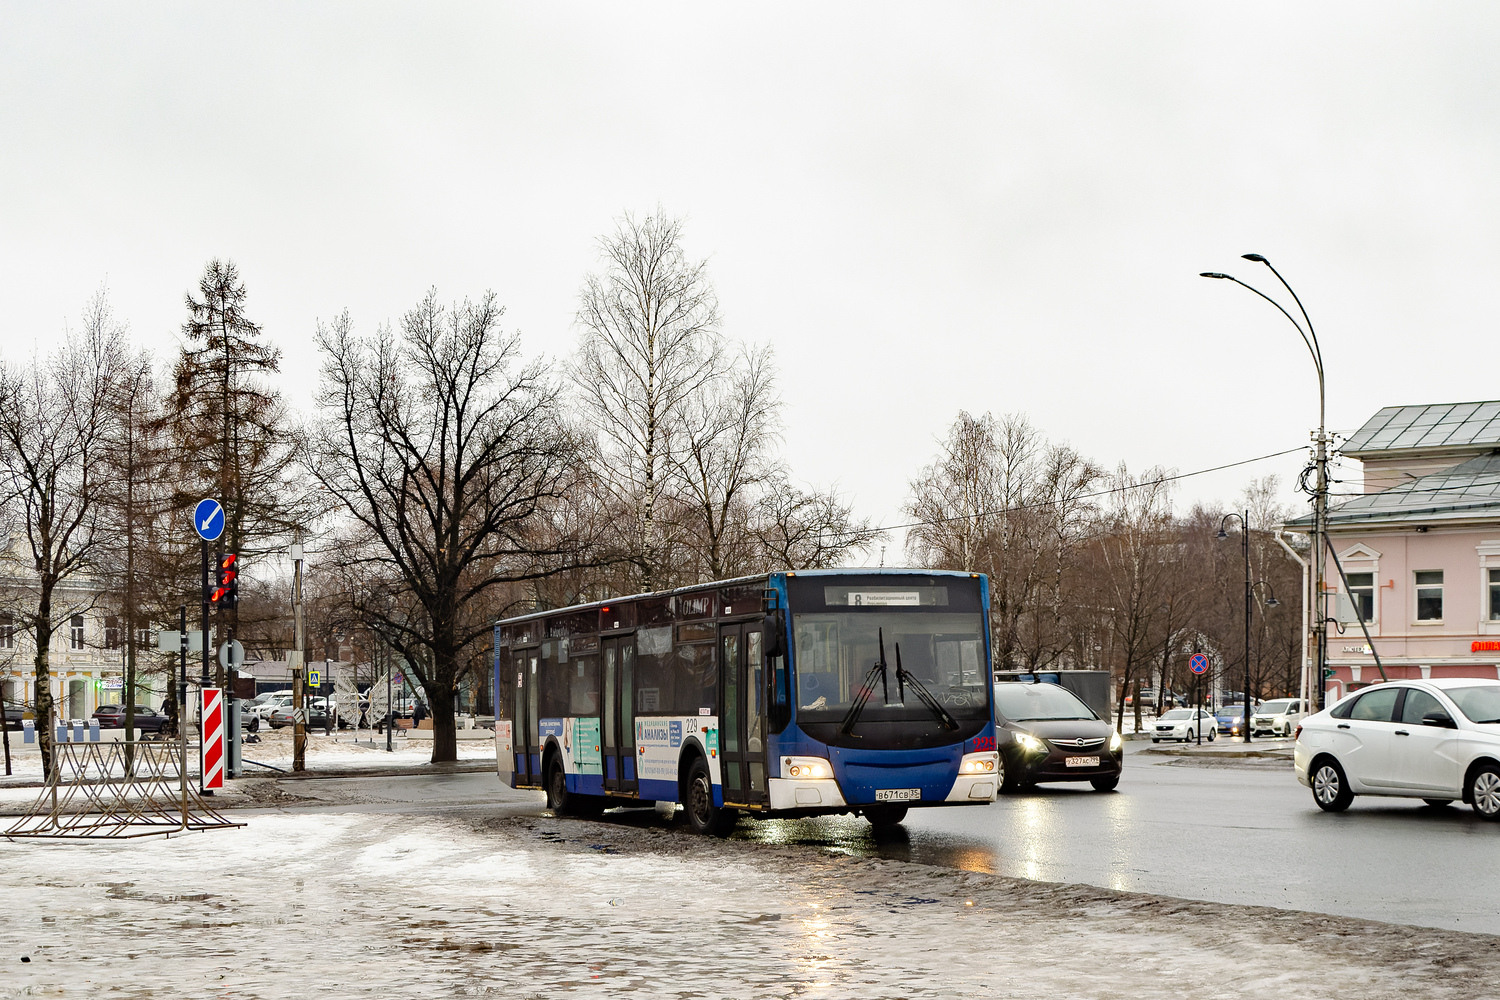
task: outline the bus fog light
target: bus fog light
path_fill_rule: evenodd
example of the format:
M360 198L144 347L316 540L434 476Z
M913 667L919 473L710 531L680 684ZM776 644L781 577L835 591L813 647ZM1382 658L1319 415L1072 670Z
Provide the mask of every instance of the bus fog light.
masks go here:
M783 757L782 762L782 772L785 777L805 779L826 779L832 777L832 770L829 761L821 758L805 757Z

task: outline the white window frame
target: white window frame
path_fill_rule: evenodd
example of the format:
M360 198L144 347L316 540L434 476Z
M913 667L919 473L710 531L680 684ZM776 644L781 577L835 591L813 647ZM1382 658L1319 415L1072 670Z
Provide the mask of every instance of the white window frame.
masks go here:
M1356 543L1338 554L1345 577L1356 573L1371 573L1373 587L1372 602L1372 616L1366 623L1372 637L1379 634L1379 623L1381 619L1381 597L1382 585L1379 569L1380 553L1361 543ZM1330 571L1339 587L1339 593L1352 604L1353 596L1344 589L1336 567L1331 567ZM1349 626L1356 634L1360 631L1357 623ZM1497 549L1497 566L1500 566L1500 549Z
M1412 624L1416 626L1436 626L1444 624L1444 616L1447 610L1445 589L1447 582L1445 570L1437 568L1413 569L1411 573L1413 599L1411 604ZM1441 609L1438 618L1419 619L1420 590L1435 588L1439 590L1439 598ZM1417 576L1425 573L1438 573L1443 577L1442 582L1436 583L1418 584Z
M74 615L70 617L69 630L69 651L83 651L86 647L86 622L83 615Z
M0 615L0 649L12 650L16 648L15 636L17 628L16 618L13 613L6 612Z
M1480 614L1476 627L1476 632L1481 635L1500 635L1500 619L1492 620L1489 616L1491 611L1489 597L1489 570L1500 570L1500 539L1482 540L1476 547L1478 567L1479 604Z

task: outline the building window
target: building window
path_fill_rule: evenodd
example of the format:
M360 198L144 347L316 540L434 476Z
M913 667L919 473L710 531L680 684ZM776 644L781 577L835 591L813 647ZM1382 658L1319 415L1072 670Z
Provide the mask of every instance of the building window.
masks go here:
M1443 617L1443 571L1415 571L1417 621L1441 621Z
M154 644L152 631L149 627L145 627L138 630L136 643L137 649L150 649Z
M1488 618L1493 621L1500 621L1500 569L1488 569Z
M0 613L0 649L15 649L15 621L12 612Z
M105 621L104 637L105 637L105 649L114 650L119 649L121 644L118 618L113 616L106 616Z
M1374 595L1375 597L1374 572L1354 573L1346 574L1349 597L1360 618L1367 623L1375 621Z
M84 617L80 615L73 615L70 620L70 648L75 651L84 649L85 645L84 632Z

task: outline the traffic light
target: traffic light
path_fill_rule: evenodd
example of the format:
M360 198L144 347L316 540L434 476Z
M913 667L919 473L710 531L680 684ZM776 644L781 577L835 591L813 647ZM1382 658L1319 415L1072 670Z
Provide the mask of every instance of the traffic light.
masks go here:
M238 586L237 582L238 572L237 554L229 553L220 557L217 567L217 584L210 597L210 602L222 608L232 609L236 606Z

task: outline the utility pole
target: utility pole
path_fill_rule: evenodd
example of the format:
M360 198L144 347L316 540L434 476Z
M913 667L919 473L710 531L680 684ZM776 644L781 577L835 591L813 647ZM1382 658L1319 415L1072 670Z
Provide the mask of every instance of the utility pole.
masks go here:
M293 731L293 772L305 772L305 759L307 738L304 675L304 632L302 604L303 549L300 540L291 546L291 554L294 561L294 585L293 598L294 620L294 649L290 657L292 661L294 722Z

